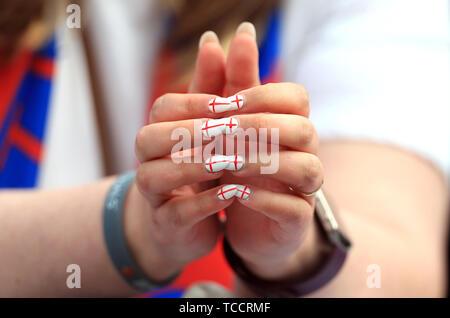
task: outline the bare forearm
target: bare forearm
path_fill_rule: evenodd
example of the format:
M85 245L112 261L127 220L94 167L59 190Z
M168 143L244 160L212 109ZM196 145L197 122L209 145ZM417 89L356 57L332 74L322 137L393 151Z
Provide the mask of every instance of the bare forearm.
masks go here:
M0 258L2 262L2 269L0 273L0 296L6 297L23 296L37 296L41 297L52 296L126 296L135 293L116 272L108 256L103 239L102 212L105 196L114 178L109 178L93 184L71 189L44 191L0 191ZM78 264L81 269L81 288L68 289L66 282L68 275L66 269L69 264Z

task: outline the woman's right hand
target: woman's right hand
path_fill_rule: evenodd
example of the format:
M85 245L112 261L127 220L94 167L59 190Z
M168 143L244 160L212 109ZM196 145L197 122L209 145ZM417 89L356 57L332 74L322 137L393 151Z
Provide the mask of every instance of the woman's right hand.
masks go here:
M189 94L167 94L157 99L151 109L149 125L143 127L137 134L135 148L139 164L135 182L130 190L126 201L124 223L125 231L132 251L139 264L150 277L156 280L164 280L189 263L209 253L215 246L221 227L217 213L231 205L235 199L219 200L217 194L219 189L218 180L223 175L223 171L212 173L206 170L203 161L198 163L174 163L171 158L172 147L174 142L170 137L172 130L181 127L188 127L193 137L193 118L204 120L208 118L221 118L220 114L211 113L206 106L210 99L223 94L227 82L225 54L216 36L211 32L206 32L200 40L199 49L193 80L189 89ZM249 54L241 54L243 61ZM239 77L235 83L246 79ZM194 151L203 151L203 146Z
M150 114L150 124L141 128L136 138L135 149L139 164L135 182L131 187L125 202L124 223L124 230L131 250L138 263L151 279L164 281L189 263L209 253L216 244L221 228L217 213L230 205L234 200L218 200L217 195L219 187L216 181L223 175L223 171L214 173L207 172L203 163L174 163L171 158L172 142L169 135L173 129L184 126L189 121L166 121L162 118L156 122L152 119L160 109L164 107L163 103L171 98L163 96L155 101ZM210 34L201 40L194 77L188 93L203 93L220 95L224 87L224 77L225 58L222 48L215 38ZM188 105L193 96L199 96L199 94L177 94L179 105ZM202 95L206 105L212 95Z
M156 280L164 280L189 263L209 253L215 246L220 230L220 225L217 212L229 206L234 200L219 200L217 194L219 186L204 191L199 189L198 183L216 180L223 176L223 171L212 173L206 170L203 162L195 163L191 157L191 163L176 163L172 160L171 151L174 141L170 138L171 132L178 127L193 126L194 119L181 121L154 123L143 127L139 132L136 138L136 154L140 164L137 170L135 184L131 187L125 203L125 215L124 219L125 233L128 238L132 252L143 270L147 272L148 276ZM180 95L179 98L188 99L190 95ZM188 150L190 156L192 152Z

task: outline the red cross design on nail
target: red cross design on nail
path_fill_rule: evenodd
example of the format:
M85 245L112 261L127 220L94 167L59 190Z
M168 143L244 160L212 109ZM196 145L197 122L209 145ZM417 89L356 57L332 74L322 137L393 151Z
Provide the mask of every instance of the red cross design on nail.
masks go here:
M205 164L209 166L209 168L210 172L214 172L213 168L213 164L225 162L227 162L227 160L223 160L219 161L207 162Z
M229 124L224 125L230 128L230 134L232 132L232 128L233 126L237 126L237 124L233 124L232 122L233 118L230 118L230 120Z
M233 162L235 167L235 170L237 170L237 164L239 163L243 163L243 161L238 161L238 159L237 161L238 157L239 156L235 155L235 158Z
M216 98L214 98L211 102L210 100L209 106L213 107L212 108L212 112L216 113L215 112L215 106L218 105L229 105L229 103L222 103L216 102Z
M226 196L225 198L224 194L230 191L236 190L236 187L231 188L224 191L224 187L222 187L220 191L220 193L218 193L218 196L222 195L223 199L226 200Z
M243 99L240 99L239 96L240 95L236 95L234 100L231 101L231 103L236 103L237 108L240 109L240 102L243 102Z
M250 195L250 192L246 192L246 189L249 187L245 186L243 190L237 189L237 191L242 192L240 199L241 198L242 200L245 194Z
M223 123L211 126L208 126L208 122L209 122L208 120L205 124L205 127L202 128L202 130L206 130L206 133L209 138L209 133L208 129L211 128L222 126L224 125Z

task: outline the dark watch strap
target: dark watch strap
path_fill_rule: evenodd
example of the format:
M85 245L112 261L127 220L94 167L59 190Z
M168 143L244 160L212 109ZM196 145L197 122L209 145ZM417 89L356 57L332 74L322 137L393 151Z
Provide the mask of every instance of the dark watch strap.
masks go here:
M234 251L225 237L223 241L223 246L226 259L237 275L246 285L249 289L259 296L268 297L300 297L311 293L321 288L334 278L342 267L344 263L351 244L347 237L341 231L327 201L325 199L322 192L317 195L315 214L315 220L319 223L331 246L331 251L327 254L326 258L322 263L307 279L300 281L283 281L277 282L264 280L252 273L245 265L243 261Z
M123 230L123 219L122 210L125 197L129 188L135 177L135 172L129 172L118 177L109 192L105 201L103 217L104 233L104 237L109 254L114 265L124 280L136 289L144 292L160 288L168 285L177 278L178 273L164 282L155 282L148 278L139 267L133 258L128 248Z

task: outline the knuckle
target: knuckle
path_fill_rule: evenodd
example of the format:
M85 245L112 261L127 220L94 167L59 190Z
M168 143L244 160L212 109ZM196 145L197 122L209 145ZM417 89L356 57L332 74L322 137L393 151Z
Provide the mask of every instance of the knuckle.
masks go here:
M140 163L141 161L142 163L144 156L144 152L148 130L148 126L145 126L140 128L136 136L135 143L135 152L136 156Z
M311 191L313 191L317 189L322 181L324 170L323 172L323 167L321 162L317 156L311 155L307 160L306 166L304 168L304 176L306 184L310 187L311 187Z
M288 83L289 87L292 91L294 95L294 105L295 109L297 109L299 114L305 117L309 117L309 95L305 87L302 86L296 83Z
M303 114L305 117L309 117L310 113L310 99L308 91L303 86L299 86L301 87L301 100L300 104L302 109Z
M303 125L302 130L304 137L304 139L307 141L311 141L313 138L314 140L315 133L315 129L313 125L309 120L305 120Z
M173 186L178 184L183 178L185 173L183 168L182 167L183 163L179 163L181 164L177 164L175 168L170 170L166 172L161 180L164 180L164 183L168 185L172 185Z
M305 118L299 117L300 119L300 128L298 132L297 146L301 148L302 149L307 149L313 152L317 151L316 150L317 136L315 128L313 124L309 120Z
M259 131L260 129L265 128L271 127L270 122L269 124L269 119L267 114L258 114L256 118L256 122L254 128L255 126L258 130Z
M305 127L306 135L306 139L305 139L307 147L311 152L312 153L316 153L318 149L318 138L316 130L314 126L311 122L312 121L306 120L307 123Z
M152 192L151 189L152 189L151 182L152 178L149 173L147 169L145 169L141 166L137 169L136 176L136 183L140 191L144 193L144 194L148 194Z
M195 113L196 108L198 108L198 105L195 104L195 101L191 94L187 94L184 96L185 100L185 110L187 114L191 114Z
M159 96L154 102L151 109L150 114L149 122L152 123L158 122L163 120L164 101L165 101L168 94L164 94L164 95Z

